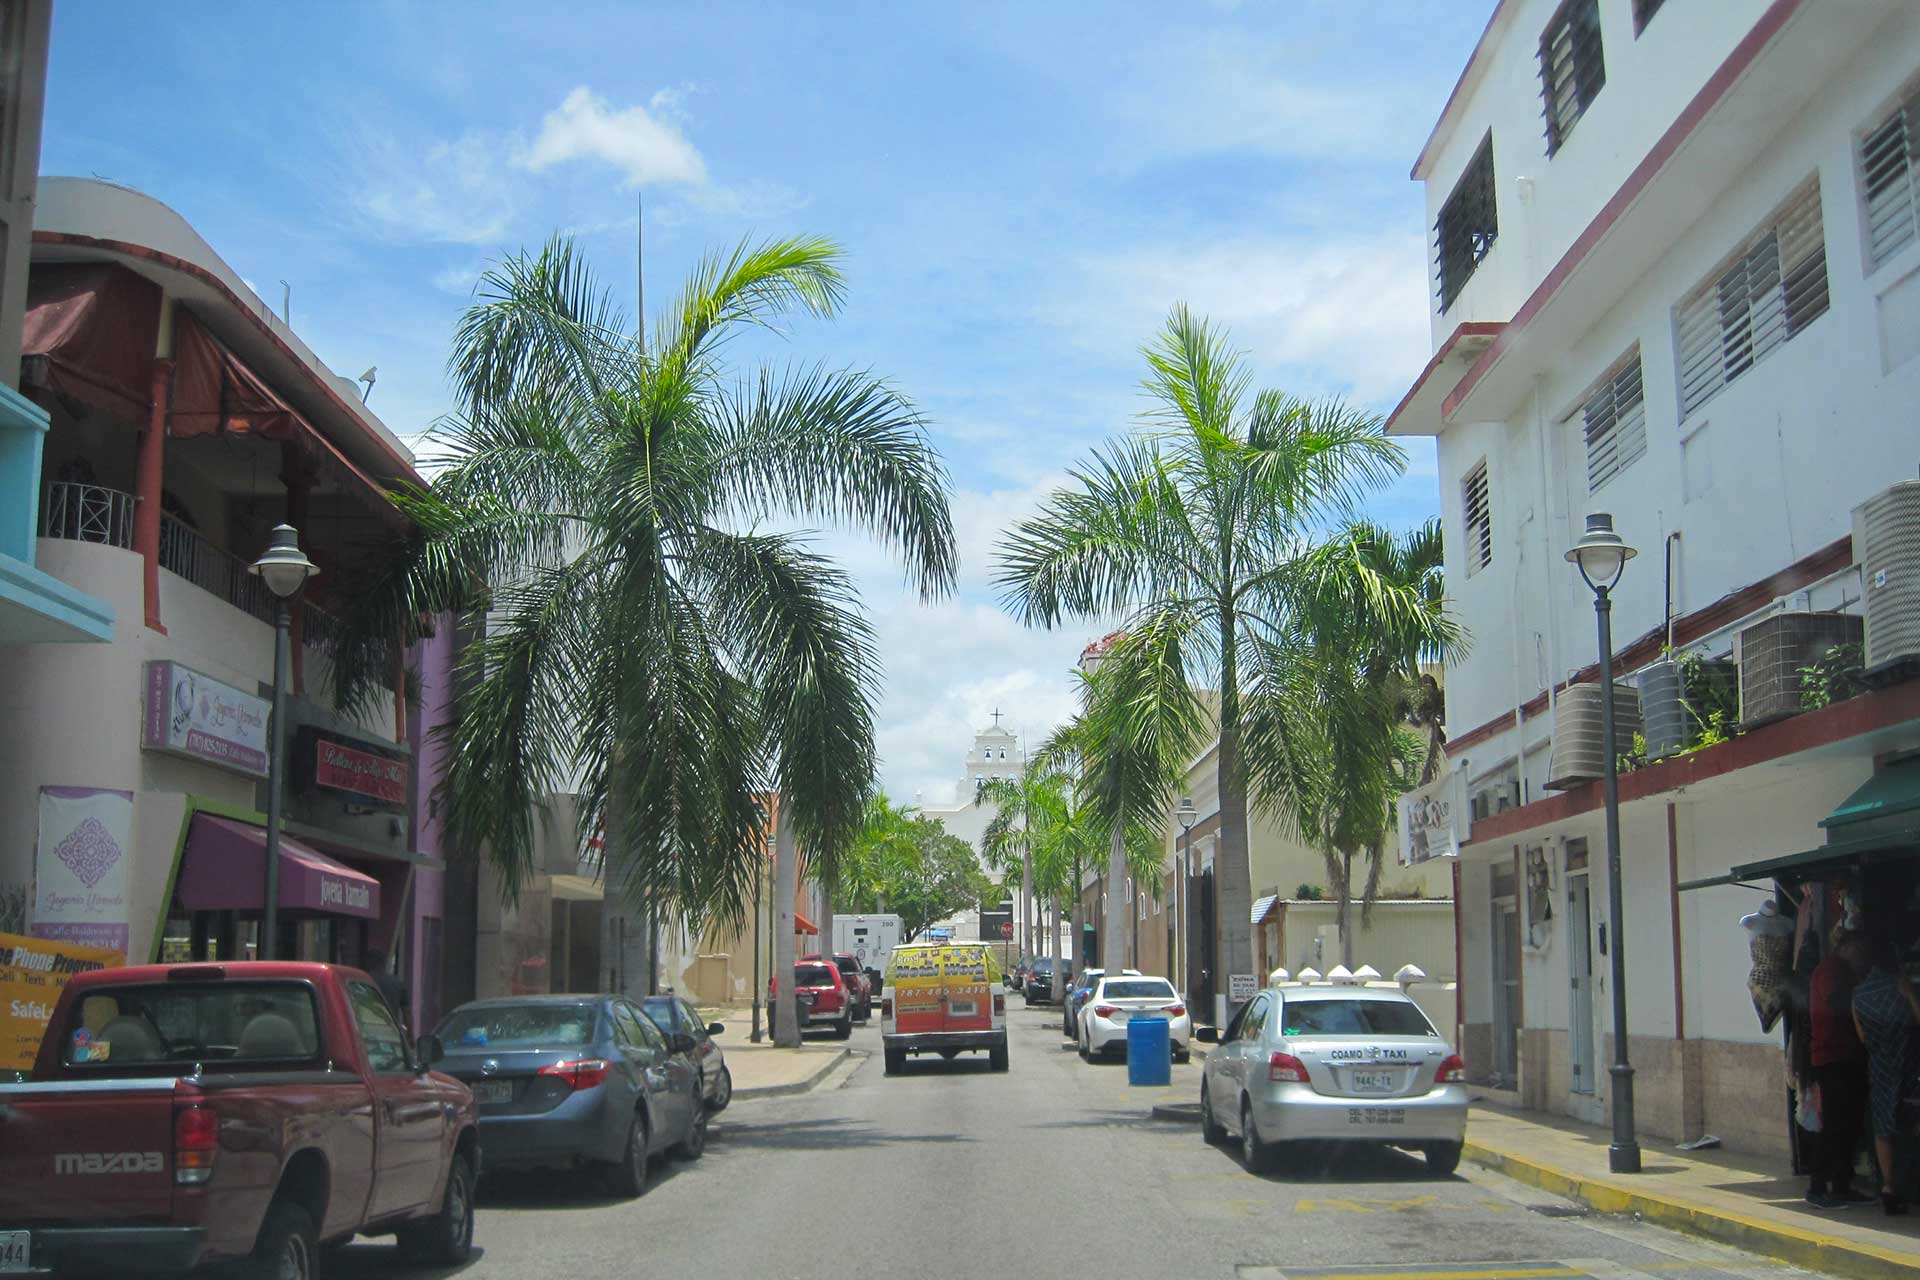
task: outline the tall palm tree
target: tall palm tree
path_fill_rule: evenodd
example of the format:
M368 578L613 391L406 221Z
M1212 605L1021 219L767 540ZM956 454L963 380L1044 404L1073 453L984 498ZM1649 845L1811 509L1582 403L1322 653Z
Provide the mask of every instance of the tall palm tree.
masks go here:
M1068 618L1094 620L1121 615L1128 630L1152 637L1132 650L1139 660L1177 666L1190 694L1203 685L1218 690L1218 733L1220 943L1228 972L1253 969L1248 831L1249 776L1243 756L1243 668L1252 659L1252 617L1281 612L1288 565L1322 522L1404 468L1402 451L1375 419L1335 401L1308 402L1273 391L1252 392L1248 366L1223 333L1176 305L1160 337L1147 348L1145 432L1114 440L1074 471L1072 484L1053 492L1038 514L1016 526L1001 542L998 581L1009 609L1026 624L1052 628Z
M660 911L737 923L744 915L768 818L755 797L776 792L776 973L791 974L798 849L829 869L861 826L875 766L871 724L878 673L871 634L847 575L798 536L763 530L762 523L813 518L851 525L895 549L924 599L952 590L956 561L944 470L911 403L868 371L770 365L738 372L722 360L727 338L798 313L831 317L845 296L838 248L813 237L748 242L702 260L644 339L634 331L564 236L489 269L458 329L448 369L459 409L434 429L442 464L430 486L397 496L419 531L381 579L364 584L341 697L348 703L425 615L484 607L487 635L462 656L443 809L455 841L485 850L513 895L533 873L532 807L551 791L579 790L582 839L604 822L609 886ZM789 980L782 1038L798 1042Z
M1018 778L991 778L982 780L976 789L975 804L993 803L998 809L981 833L980 852L989 869L1005 874L1018 866L1021 874L1021 948L1024 955L1033 956L1034 865L1033 848L1035 825L1056 799L1048 776L1027 766Z

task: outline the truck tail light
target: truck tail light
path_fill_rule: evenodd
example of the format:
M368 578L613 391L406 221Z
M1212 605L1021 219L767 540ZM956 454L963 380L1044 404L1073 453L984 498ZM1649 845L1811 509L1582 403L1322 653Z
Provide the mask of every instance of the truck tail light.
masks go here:
M1186 1015L1186 1010L1184 1006L1176 1004L1165 1008L1163 1011L1169 1018L1178 1018Z
M993 997L993 1014L997 1017L1005 1014L1005 995L1002 993L995 993Z
M174 1181L181 1185L200 1185L209 1181L218 1147L218 1121L214 1110L205 1103L176 1103L174 1115Z
M595 1058L555 1063L539 1069L538 1075L560 1078L565 1081L572 1090L580 1091L598 1086L605 1082L611 1066L606 1060Z
M1436 1075L1436 1083L1442 1084L1455 1083L1464 1083L1466 1070L1463 1057L1458 1054L1449 1054L1439 1065Z
M1093 1010L1094 1015L1103 1019L1112 1019L1119 1011L1117 1007L1107 1005L1095 1006Z
M883 997L881 1001L881 1013L883 1018L890 1019L894 1017L893 999L890 997Z
M1287 1053L1276 1052L1271 1055L1269 1065L1269 1078L1271 1082L1290 1083L1306 1083L1308 1078L1306 1067L1300 1059Z

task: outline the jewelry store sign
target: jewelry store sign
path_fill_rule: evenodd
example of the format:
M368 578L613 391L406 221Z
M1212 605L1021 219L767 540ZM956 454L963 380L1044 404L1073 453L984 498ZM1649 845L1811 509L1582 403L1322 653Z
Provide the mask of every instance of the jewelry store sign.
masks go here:
M173 661L161 660L146 663L146 703L141 746L213 764L256 777L267 776L269 702Z

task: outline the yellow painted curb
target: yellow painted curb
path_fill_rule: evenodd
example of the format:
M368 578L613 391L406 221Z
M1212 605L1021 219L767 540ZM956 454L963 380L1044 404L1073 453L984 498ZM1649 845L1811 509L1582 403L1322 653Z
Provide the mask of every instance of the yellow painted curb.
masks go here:
M1583 1203L1602 1213L1633 1213L1648 1221L1701 1236L1809 1269L1862 1280L1912 1280L1920 1271L1920 1254L1886 1249L1752 1217L1737 1212L1628 1189L1606 1181L1573 1174L1469 1140L1464 1145L1463 1157L1527 1184Z

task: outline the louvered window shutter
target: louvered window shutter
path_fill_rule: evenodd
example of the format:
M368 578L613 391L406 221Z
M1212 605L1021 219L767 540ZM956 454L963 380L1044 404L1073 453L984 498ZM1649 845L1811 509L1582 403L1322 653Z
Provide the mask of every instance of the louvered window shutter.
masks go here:
M1637 353L1602 383L1581 408L1588 460L1589 492L1594 492L1646 452L1646 431L1641 358Z
M1467 572L1470 574L1492 563L1493 537L1490 512L1487 464L1482 460L1466 477L1463 483L1463 500L1465 520Z
M1862 138L1860 146L1869 252L1872 265L1877 268L1916 237L1917 226L1915 190L1916 156L1920 151L1920 94L1912 95Z

